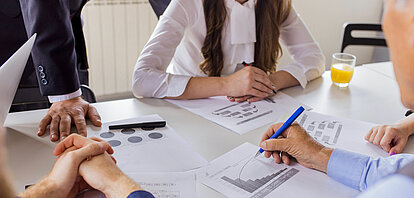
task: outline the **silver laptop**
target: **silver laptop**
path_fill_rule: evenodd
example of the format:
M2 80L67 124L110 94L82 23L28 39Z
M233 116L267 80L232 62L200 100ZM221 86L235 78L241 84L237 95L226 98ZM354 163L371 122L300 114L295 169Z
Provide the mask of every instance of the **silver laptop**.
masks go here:
M28 60L31 51L36 38L36 33L31 38L10 57L0 68L0 127L3 126L15 95L22 75Z

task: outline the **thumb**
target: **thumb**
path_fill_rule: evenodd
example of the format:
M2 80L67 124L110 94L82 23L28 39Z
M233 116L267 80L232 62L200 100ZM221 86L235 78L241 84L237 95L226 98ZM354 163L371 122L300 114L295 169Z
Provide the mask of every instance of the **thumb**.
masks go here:
M108 146L108 144L104 142L101 142L97 143L93 143L89 144L86 146L77 150L73 151L79 163L91 156L94 156L102 154L107 150Z
M407 142L408 141L404 139L396 143L396 145L395 145L391 148L389 154L390 152L390 155L402 153L403 150Z
M101 118L97 110L96 109L96 108L89 104L88 110L87 114L92 123L96 126L100 126L102 125Z
M283 151L289 153L290 143L286 138L283 138L279 139L270 139L265 141L261 143L261 148L266 151Z

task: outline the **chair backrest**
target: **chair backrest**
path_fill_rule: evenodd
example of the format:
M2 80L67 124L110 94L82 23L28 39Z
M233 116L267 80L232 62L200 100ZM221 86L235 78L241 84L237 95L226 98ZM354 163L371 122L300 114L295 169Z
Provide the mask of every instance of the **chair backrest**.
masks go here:
M82 96L83 99L90 103L95 103L97 102L96 99L95 95L91 88L86 85L82 84L81 86Z
M368 46L380 46L387 47L387 45L385 39L380 38L354 37L352 36L352 32L355 31L369 31L382 32L382 28L381 24L370 24L350 23L345 23L343 27L342 38L341 48L341 52L345 52L344 51L347 46L353 45Z

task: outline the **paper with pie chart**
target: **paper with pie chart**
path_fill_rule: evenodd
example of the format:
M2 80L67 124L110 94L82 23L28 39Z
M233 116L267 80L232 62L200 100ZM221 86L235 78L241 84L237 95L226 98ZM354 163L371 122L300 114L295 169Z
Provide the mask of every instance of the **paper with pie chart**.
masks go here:
M289 96L281 92L274 96L267 98L261 101L251 103L245 102L239 103L235 102L231 102L224 96L205 98L207 99L185 100L165 100L167 101L214 122L219 125L239 134L243 134L263 126L270 123L285 121L298 107L303 106L308 110L311 108L306 106Z
M159 115L148 115L120 121L104 123L101 127L88 126L88 137L97 137L106 141L112 146L115 152L113 155L117 161L117 165L125 172L175 172L186 171L198 168L208 164L206 160L190 146L190 144L180 137L167 123L167 127L147 129L137 128L127 128L116 130L109 130L109 125L129 124L134 123L158 121L164 121Z

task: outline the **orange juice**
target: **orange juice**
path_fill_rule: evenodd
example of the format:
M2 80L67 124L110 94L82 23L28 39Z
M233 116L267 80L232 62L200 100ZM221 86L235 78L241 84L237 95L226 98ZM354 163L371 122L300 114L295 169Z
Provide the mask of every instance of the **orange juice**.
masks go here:
M343 63L336 63L331 66L331 78L334 83L339 84L343 84L346 86L350 81L353 75L354 68L351 65Z

